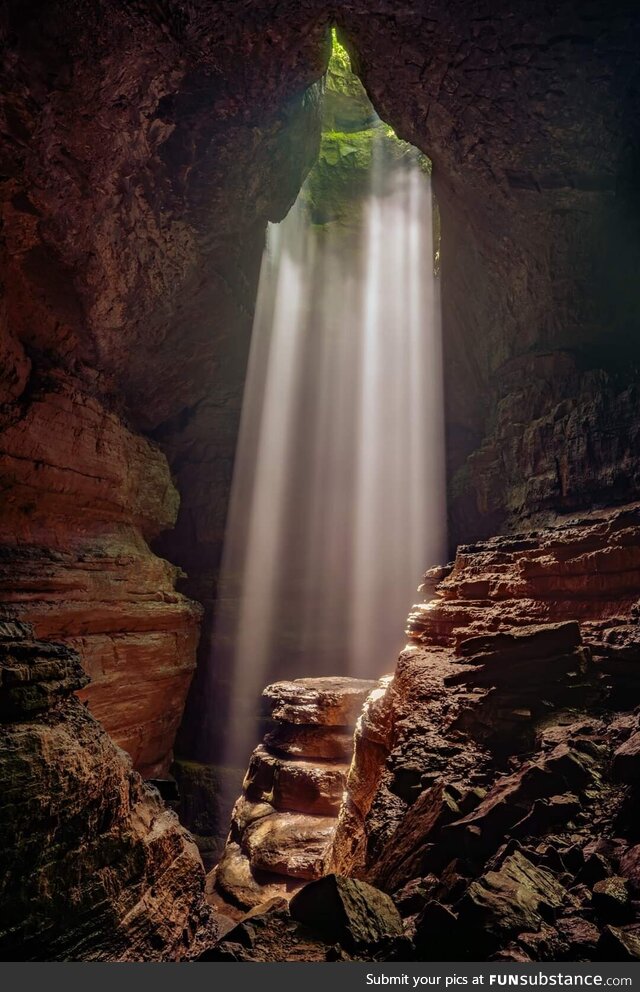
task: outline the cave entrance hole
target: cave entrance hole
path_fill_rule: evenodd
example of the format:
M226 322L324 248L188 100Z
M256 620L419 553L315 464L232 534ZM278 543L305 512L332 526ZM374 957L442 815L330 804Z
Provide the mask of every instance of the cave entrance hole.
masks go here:
M275 680L324 675L348 675L371 678L392 670L403 643L403 622L426 564L442 561L446 553L444 441L440 319L430 162L379 119L334 32L333 54L329 65L320 156L285 220L269 227L260 280L224 548L214 643L213 667L227 674L228 720L223 759L227 772L227 806L238 793L241 773L259 736L259 697L264 686Z

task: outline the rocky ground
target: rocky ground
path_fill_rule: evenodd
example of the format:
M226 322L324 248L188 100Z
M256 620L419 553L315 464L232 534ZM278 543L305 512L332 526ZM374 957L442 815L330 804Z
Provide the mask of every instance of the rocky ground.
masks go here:
M322 936L323 921L335 894L330 885L317 900L310 898L317 881L298 891L288 910L282 901L255 908L211 953L232 960L278 960L278 933L303 942L314 933L313 954L429 960L640 960L640 832L635 814L640 778L640 629L637 592L640 575L639 506L619 510L594 513L548 530L460 548L454 565L426 574L424 589L427 599L412 610L409 622L410 643L401 656L393 680L372 690L358 724L346 792L323 864L338 888L349 875L369 883L360 895L368 913L386 893L403 919L403 931L359 942L345 932ZM251 857L260 861L260 837L255 837ZM357 912L346 929L357 929Z

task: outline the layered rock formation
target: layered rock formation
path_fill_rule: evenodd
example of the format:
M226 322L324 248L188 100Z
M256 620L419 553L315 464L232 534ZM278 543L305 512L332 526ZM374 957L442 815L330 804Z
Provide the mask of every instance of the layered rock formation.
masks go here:
M319 878L325 873L327 855L346 784L352 747L352 728L365 699L375 686L375 682L338 677L305 679L276 683L266 688L263 694L272 725L262 744L253 753L243 785L243 794L234 806L229 838L219 863L212 874L209 887L214 905L218 904L215 893L234 906L246 909L256 907L269 898L289 896L307 880Z
M138 769L147 777L166 774L194 665L202 609L174 590L180 570L152 554L147 541L175 522L179 501L164 457L156 447L127 428L119 417L81 382L53 374L38 384L32 382L28 401L10 410L0 440L0 489L3 493L3 512L0 524L0 602L10 606L14 616L31 621L39 637L61 640L77 649L92 682L81 694L118 744L128 751Z
M401 655L394 679L381 698L366 707L356 735L356 749L328 865L341 872L362 876L391 894L412 929L415 953L421 959L559 960L633 957L638 923L634 861L637 830L630 812L636 802L640 637L636 596L640 574L640 506L591 514L554 528L460 548L454 565L426 574L427 601L415 607L409 619L410 646Z
M78 647L93 677L90 704L147 775L165 771L193 662L198 609L174 591L178 573L148 548L175 521L177 504L162 446L183 497L176 528L155 549L190 573L182 589L212 610L264 226L285 214L318 150L318 82L327 63L329 21L335 17L377 111L432 159L442 221L441 267L453 540L467 541L564 511L636 498L638 485L637 326L638 10L632 1L554 4L428 0L401 8L391 0L218 3L112 5L94 0L11 3L3 10L0 119L3 296L0 320L1 595L17 616ZM637 620L636 509L524 537L500 538L462 551L434 601L415 610L410 625L413 647L402 658L392 686L372 699L359 727L349 789L333 851L335 863L380 879L414 921L419 953L472 928L486 936L481 954L637 956L632 802L636 786ZM140 818L175 839L160 807L153 804L77 701L69 698L32 722L7 703L9 736L29 757L24 774L38 776L38 735L64 734L59 761L73 754L101 817L103 792L134 824L106 841L110 862L147 848L136 833ZM149 938L153 872L127 875L112 914L106 867L93 897L82 887L94 868L83 861L83 877L55 876L56 891L75 898L84 922L62 935L49 905L21 930L26 947L38 927L51 955L179 955L173 921ZM206 726L197 699L208 698L203 664L183 730L182 753L202 758L197 729L216 750L217 713ZM18 928L29 914L19 888L43 850L36 837L8 895ZM141 919L138 935L121 934L122 906ZM117 934L96 945L89 931L104 919ZM509 917L504 910L525 889L524 914ZM495 853L496 821L513 844ZM255 759L266 776L272 759Z
M105 3L56 1L53 5L8 3L2 25L2 256L5 273L0 338L0 397L13 424L26 413L40 376L51 371L82 378L83 390L137 431L151 431L167 453L182 497L176 532L162 538L161 553L190 573L182 589L208 609L199 672L182 738L183 757L210 758L195 729L205 723L197 701L204 695L213 603L265 222L283 217L318 151L318 81L327 66L330 21L335 19L378 113L432 159L441 214L445 365L453 540L486 535L518 518L632 497L638 480L638 432L635 411L638 236L635 186L638 107L635 60L640 27L634 3L577 5L565 0L550 11L527 4L424 1L401 11L392 0L266 4L192 3L178 14L152 1L117 10ZM214 753L218 747L216 713L202 738Z
M177 960L195 956L219 934L214 916L204 900L205 873L195 844L173 814L132 769L128 759L74 694L88 683L75 651L64 645L36 640L27 624L0 620L0 778L3 788L0 818L1 903L0 956L5 960Z
M640 629L637 593L640 570L640 504L574 518L553 528L461 547L453 565L432 570L424 577L425 602L414 607L409 620L409 645L400 657L394 677L370 689L355 730L353 757L335 830L322 862L330 895L315 902L313 883L293 898L290 911L282 901L252 910L212 953L217 960L277 960L281 938L314 960L351 957L349 935L328 933L329 920L339 917L334 890L348 874L375 886L366 897L375 906L380 889L391 896L405 923L390 943L373 938L365 959L540 961L544 960L640 960L640 836L634 814L640 783ZM256 800L281 792L267 751L259 748L246 782L257 789ZM291 684L266 690L277 703L274 712L290 720L286 705L293 696ZM289 761L282 765L283 787L290 781ZM304 921L311 930L296 932L295 920ZM315 939L302 951L304 932ZM298 739L289 727L283 740Z
M274 897L244 915L239 922L225 933L220 942L203 954L199 960L210 961L279 961L396 960L407 946L402 921L397 910L389 896L364 882L330 874L304 886L289 902L283 897Z
M194 573L188 591L211 611L266 219L279 219L291 204L317 150L319 89L308 89L324 70L327 51L324 23L302 31L300 15L271 18L268 30L223 4L213 19L208 4L191 6L183 18L153 3L115 12L110 4L58 2L47 5L8 4L2 19L1 171L3 302L0 318L1 491L10 512L3 522L4 599L35 624L40 635L66 638L80 650L93 679L88 692L96 713L146 775L165 774L193 670L200 610L174 591L180 571L150 554L147 544L176 523L179 503L164 456L140 431L154 432L168 455L183 498L174 540L163 544L161 553Z

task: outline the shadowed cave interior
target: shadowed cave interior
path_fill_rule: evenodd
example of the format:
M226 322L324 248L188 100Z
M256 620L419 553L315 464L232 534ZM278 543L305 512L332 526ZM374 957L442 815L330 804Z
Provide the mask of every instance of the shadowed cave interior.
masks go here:
M1 957L6 960L368 960L627 961L640 959L640 840L635 812L640 781L638 291L638 12L631 2L554 4L441 2L235 2L42 3L7 3L2 19L0 409L0 743Z

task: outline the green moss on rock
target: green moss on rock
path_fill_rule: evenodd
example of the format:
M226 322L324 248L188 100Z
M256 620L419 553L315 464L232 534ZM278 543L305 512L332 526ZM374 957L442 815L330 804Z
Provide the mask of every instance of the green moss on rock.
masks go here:
M427 173L431 171L431 162L412 146L398 138L390 126L381 121L372 105L360 80L352 71L349 55L334 31L332 55L328 67L322 123L322 135L318 159L301 192L302 201L310 212L312 221L318 227L336 223L348 230L355 230L361 222L363 203L371 191L373 183L389 176L392 171L389 167L418 162Z

